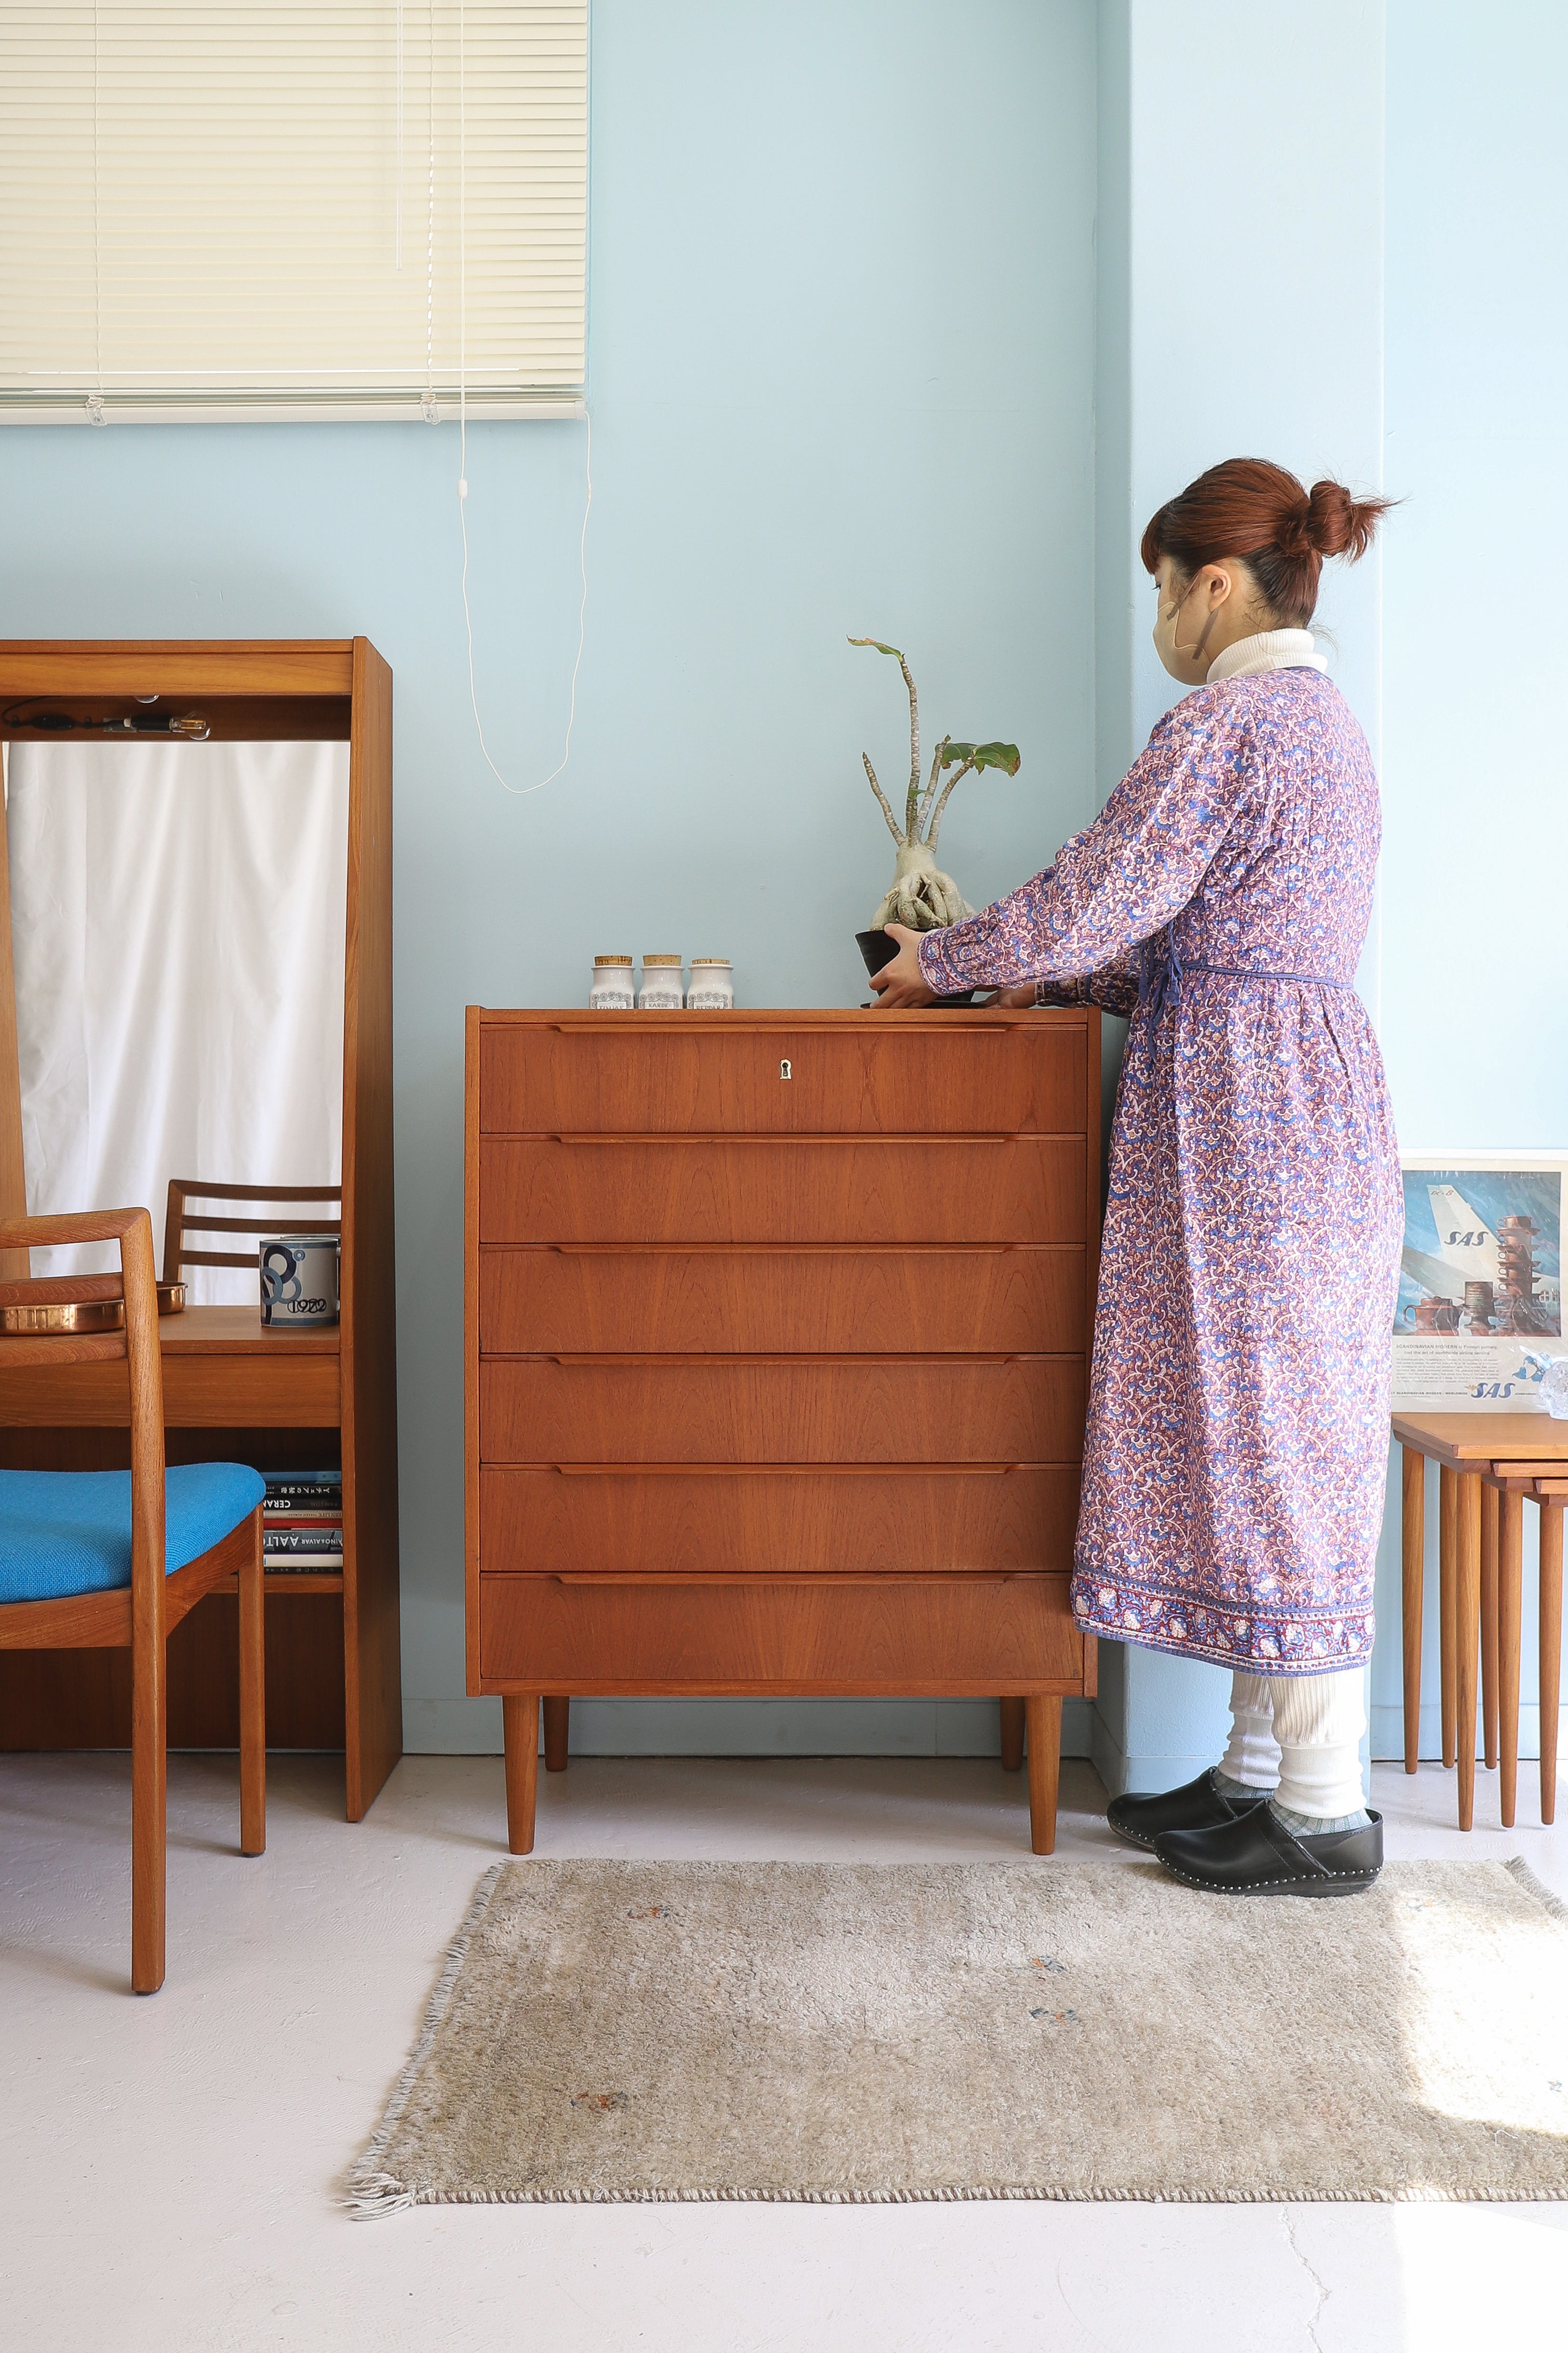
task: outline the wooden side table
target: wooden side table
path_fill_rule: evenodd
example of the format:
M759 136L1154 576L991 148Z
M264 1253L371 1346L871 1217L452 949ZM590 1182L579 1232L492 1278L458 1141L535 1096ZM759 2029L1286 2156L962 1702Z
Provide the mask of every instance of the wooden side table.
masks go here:
M1563 1506L1568 1496L1568 1424L1539 1414L1395 1414L1392 1430L1403 1451L1402 1512L1405 1769L1414 1774L1417 1763L1425 1557L1425 1460L1435 1459L1440 1465L1440 1634L1443 1762L1458 1766L1459 1828L1473 1826L1478 1656L1482 1676L1483 1732L1488 1766L1500 1765L1502 1826L1512 1827L1516 1810L1523 1501L1529 1495L1541 1507L1540 1618L1541 1803L1543 1824L1554 1820L1561 1651Z

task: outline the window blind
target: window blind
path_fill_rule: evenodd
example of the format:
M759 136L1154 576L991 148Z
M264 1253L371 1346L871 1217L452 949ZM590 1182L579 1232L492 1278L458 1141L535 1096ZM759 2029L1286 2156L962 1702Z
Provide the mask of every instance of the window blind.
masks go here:
M450 413L462 387L474 415L578 414L585 373L588 0L0 0L0 421L413 417Z

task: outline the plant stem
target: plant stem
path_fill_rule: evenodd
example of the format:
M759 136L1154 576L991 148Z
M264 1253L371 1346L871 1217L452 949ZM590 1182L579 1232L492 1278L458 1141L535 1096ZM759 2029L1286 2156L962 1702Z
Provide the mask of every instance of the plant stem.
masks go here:
M934 849L938 842L942 817L947 802L957 783L971 771L974 765L972 759L963 762L949 779L935 807L927 837L927 846Z
M905 837L900 832L893 811L880 786L868 755L862 753L863 763L872 789L882 810L889 831L898 846L901 848L905 846Z
M913 840L920 786L920 751L918 700L915 683L904 656L900 653L899 657L900 668L908 690L910 712L911 769L906 804L905 841Z
M931 804L941 774L942 759L951 738L944 735L934 753L930 779L921 798L916 822L918 828L923 824ZM917 828L916 839L921 838Z

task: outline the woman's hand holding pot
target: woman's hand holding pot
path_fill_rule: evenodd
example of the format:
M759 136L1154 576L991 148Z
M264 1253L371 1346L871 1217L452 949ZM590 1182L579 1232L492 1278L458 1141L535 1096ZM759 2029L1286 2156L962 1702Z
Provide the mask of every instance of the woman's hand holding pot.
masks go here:
M917 955L921 933L899 923L889 923L884 927L888 936L898 943L899 954L869 979L881 1008L926 1007L936 1002L936 995L924 981Z

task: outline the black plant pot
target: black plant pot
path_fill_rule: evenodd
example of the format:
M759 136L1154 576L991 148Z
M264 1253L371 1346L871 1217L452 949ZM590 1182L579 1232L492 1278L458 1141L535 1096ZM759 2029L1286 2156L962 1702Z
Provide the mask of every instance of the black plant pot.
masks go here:
M898 954L898 943L884 930L859 931L855 935L868 974L874 976ZM969 991L937 997L935 1003L938 1008L963 1008L973 1005L975 992Z

